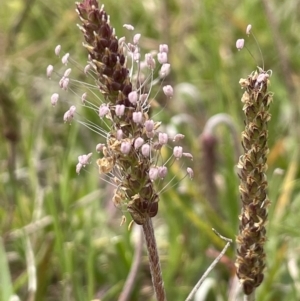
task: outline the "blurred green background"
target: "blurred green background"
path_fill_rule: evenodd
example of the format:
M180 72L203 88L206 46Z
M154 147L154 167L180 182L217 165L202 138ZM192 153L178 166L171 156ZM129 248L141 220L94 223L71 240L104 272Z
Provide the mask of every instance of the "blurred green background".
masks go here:
M238 83L240 78L245 77L263 63L258 48L253 38L245 35L246 26L251 23L263 55L265 69L273 71L270 88L274 93L274 101L271 108L272 118L269 125L269 143L270 151L268 163L269 195L272 202L269 214L267 253L267 265L264 282L257 292L257 300L300 300L300 234L299 227L300 201L299 169L300 129L299 75L300 65L300 1L259 0L231 1L207 0L146 0L112 0L103 2L118 36L126 36L130 40L132 33L121 27L125 23L135 25L135 32L142 33L141 46L144 52L157 49L159 44L168 43L172 72L165 81L175 87L175 97L166 103L161 93L156 98L161 105L155 118L163 122L167 130L183 133L186 137L183 143L184 149L195 155L191 166L195 173L194 181L179 181L185 172L174 165L170 170L170 177L175 176L177 184L161 195L159 213L154 221L168 300L184 300L209 265L226 244L211 231L212 227L228 238L235 239L238 229L239 200L238 191L239 183L235 169L240 151L239 144L240 133L243 129L242 91ZM73 0L13 0L9 1L1 0L0 5L0 209L1 238L0 243L0 300L18 300L16 295L22 300L68 301L79 300L118 300L134 258L138 254L141 239L138 226L128 230L130 218L125 212L128 221L120 227L122 212L111 203L112 187L100 180L97 170L95 146L100 137L74 122L70 125L63 123L62 116L69 105L79 99L71 93L65 95L67 102L52 108L50 101L51 94L58 91L57 79L50 81L44 73L48 64L59 65L59 60L54 54L54 48L58 43L79 64L84 66L87 60L85 50L82 46L83 37L77 27L78 20ZM234 243L206 280L195 300L242 300L236 280L234 267L235 249ZM143 250L130 301L153 300L146 250ZM95 152L92 163L78 176L75 172L78 154ZM239 52L235 49L235 40L243 37L254 58L245 49ZM95 117L83 110L79 113L88 120ZM78 80L87 80L78 72Z

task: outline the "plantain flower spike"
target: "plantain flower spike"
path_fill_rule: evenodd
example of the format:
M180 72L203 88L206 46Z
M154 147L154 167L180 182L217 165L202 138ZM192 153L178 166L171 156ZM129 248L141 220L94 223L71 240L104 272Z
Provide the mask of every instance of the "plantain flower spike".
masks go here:
M158 194L155 189L154 182L157 178L165 177L167 169L160 173L162 166L156 166L157 162L155 159L159 149L164 145L159 142L159 130L160 122L153 121L148 114L150 103L149 95L145 93L145 85L141 84L141 80L132 76L127 64L131 63L140 57L138 46L140 35L134 35L134 44L128 43L126 47L124 38L117 39L115 31L110 24L110 19L102 5L100 8L96 0L84 0L80 3L76 3L77 11L82 23L79 27L84 35L85 41L84 45L89 54L89 64L93 69L100 91L104 97L104 102L99 109L99 117L110 120L111 125L106 140L105 146L101 146L102 158L97 161L100 174L116 174L118 178L117 188L114 195L115 205L126 207L135 222L140 225L144 224L148 219L154 217L158 211ZM155 67L155 61L151 54L146 54L146 64L151 73ZM163 59L164 74L167 74L170 68ZM165 93L171 98L171 87ZM127 29L132 30L133 26L125 25Z
M269 79L271 72L266 72L261 68L258 67L257 71L253 72L245 79L240 79L240 85L245 90L241 100L244 105L243 110L245 117L245 128L242 134L242 145L245 153L240 157L238 165L240 182L239 190L242 203L242 207L240 216L239 233L237 237L237 257L236 261L237 275L242 285L245 295L253 294L255 290L263 281L266 255L264 249L264 244L266 240L266 224L268 215L267 210L270 203L267 194L267 189L268 185L267 178L265 173L267 169L267 155L269 151L268 144L268 131L267 126L271 116L269 112L269 107L272 100L273 94L268 91Z

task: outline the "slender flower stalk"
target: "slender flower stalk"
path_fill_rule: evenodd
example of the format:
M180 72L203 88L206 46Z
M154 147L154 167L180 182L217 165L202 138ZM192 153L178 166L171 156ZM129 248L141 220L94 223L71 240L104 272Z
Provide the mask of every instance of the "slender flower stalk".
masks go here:
M164 79L170 73L170 65L167 60L168 56L168 45L160 45L156 60L152 53L147 53L142 63L139 45L141 34L135 34L132 43L126 43L124 38L118 39L110 23L110 18L105 11L103 4L100 8L96 0L84 0L76 5L76 10L82 23L79 27L83 34L85 41L84 46L88 52L88 64L84 69L84 74L92 74L104 99L99 106L91 102L87 93L81 96L82 105L87 106L95 111L108 129L108 131L92 123L83 123L88 127L97 132L105 139L105 143L97 143L96 148L101 157L97 161L101 177L110 179L116 188L114 192L113 201L116 206L128 211L135 223L142 226L147 245L151 275L156 296L158 301L165 301L166 299L156 242L151 218L157 215L158 209L159 195L164 188L158 190L156 184L167 176L167 168L166 163L173 163L183 157L193 158L191 154L184 152L182 146L174 146L172 157L162 164L161 150L171 140L167 133L160 131L160 122L152 120L149 113L151 102L150 93L153 85ZM69 77L72 69L68 68L58 83L62 90L72 89L72 81ZM78 156L77 173L89 163L92 153ZM76 106L72 105L64 115L64 121L69 123L78 116ZM168 85L161 89L167 98L173 98L173 88ZM51 98L51 103L54 107L60 99L59 93L54 93ZM62 64L67 65L71 59L68 52L61 57ZM157 62L161 65L158 80L152 79L156 69ZM185 136L178 134L173 137L174 143L179 141ZM50 77L55 68L51 65L47 69L47 76ZM188 167L186 175L193 177L192 169ZM62 48L57 46L54 53L58 56ZM127 24L123 26L129 30L134 30L132 25Z
M267 126L271 116L269 112L269 107L272 100L272 94L268 90L270 73L258 67L258 70L253 72L245 79L240 79L240 85L245 91L241 100L244 105L243 109L245 116L245 129L242 133L242 145L245 153L240 157L238 165L240 181L239 191L242 204L242 208L240 218L239 234L237 237L237 257L236 261L237 275L242 285L245 296L245 300L255 300L255 289L263 282L266 255L264 249L264 244L266 240L266 236L267 208L270 203L267 194L268 183L266 178L268 146L268 131Z

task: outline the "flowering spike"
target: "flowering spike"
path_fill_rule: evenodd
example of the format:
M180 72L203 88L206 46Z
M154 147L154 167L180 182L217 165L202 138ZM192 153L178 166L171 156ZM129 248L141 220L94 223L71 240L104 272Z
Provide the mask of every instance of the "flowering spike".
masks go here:
M242 203L242 208L240 217L239 234L236 239L237 243L237 257L236 261L237 275L242 285L245 294L250 295L261 283L264 277L263 273L265 266L265 260L264 243L266 240L266 230L265 225L268 217L267 210L270 202L267 196L267 188L268 184L265 172L267 168L267 155L269 151L267 142L268 136L268 131L267 126L270 119L269 106L272 100L272 94L268 92L269 74L259 68L258 70L250 74L247 79L241 79L240 82L245 91L242 97L243 109L245 116L245 129L242 134L242 145L244 149L244 153L240 158L238 164L240 183L239 190Z

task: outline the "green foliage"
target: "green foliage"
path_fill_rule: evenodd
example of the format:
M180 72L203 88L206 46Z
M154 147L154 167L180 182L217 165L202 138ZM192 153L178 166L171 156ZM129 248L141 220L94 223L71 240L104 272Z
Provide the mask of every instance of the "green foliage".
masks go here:
M300 208L299 161L299 105L296 95L299 84L300 55L299 51L299 10L295 1L278 2L272 9L272 15L268 14L262 1L195 1L166 0L162 1L114 1L104 3L119 37L130 34L121 27L125 23L133 24L138 32L142 34L141 47L146 50L155 49L162 43L169 43L172 71L167 81L181 91L165 105L159 93L157 100L165 109L157 108L158 116L170 129L174 128L185 135L184 148L195 156L191 165L195 173L194 181L181 180L185 172L172 166L169 176L179 182L161 195L158 215L154 220L168 300L184 300L209 265L226 244L211 231L212 226L225 236L234 240L237 233L239 208L238 183L235 168L237 162L231 135L223 125L216 129L216 164L214 173L219 211L215 211L207 194L202 148L199 138L208 119L218 113L226 113L232 117L238 134L244 129L239 78L244 78L262 63L258 48L253 39L245 35L246 26L250 22L263 53L265 69L272 69L271 90L275 93L269 132L270 151L268 164L269 194L272 203L269 214L268 239L266 246L267 264L264 282L257 292L257 300L300 300L300 292L298 212ZM23 300L118 300L132 263L138 237L134 228L128 231L129 215L124 226L119 226L123 212L115 208L111 202L112 188L99 180L94 154L92 164L77 177L75 170L77 156L92 151L98 142L98 136L77 124L63 124L62 118L65 108L51 108L50 96L57 87L45 77L45 68L56 59L53 49L58 44L83 66L86 62L85 51L81 45L83 38L76 26L78 22L73 1L24 1L1 1L0 8L0 60L1 64L0 85L0 124L1 128L0 147L0 225L1 229L0 252L0 297L3 301L16 294ZM211 289L203 293L203 300L228 300L228 294L233 285L235 248L233 244L210 275ZM151 296L151 281L145 249L130 300L154 300ZM244 38L255 60L244 50L238 52L235 48L236 38ZM37 289L35 293L28 288L31 278L28 268L35 266L37 277ZM88 111L84 117L99 122ZM34 255L34 263L29 261L31 249ZM178 84L190 84L183 91ZM188 127L183 115L188 116ZM195 98L190 92L197 91ZM283 54L278 48L283 45Z

